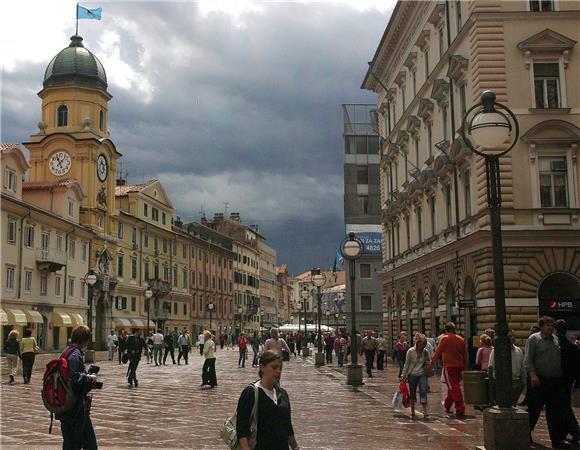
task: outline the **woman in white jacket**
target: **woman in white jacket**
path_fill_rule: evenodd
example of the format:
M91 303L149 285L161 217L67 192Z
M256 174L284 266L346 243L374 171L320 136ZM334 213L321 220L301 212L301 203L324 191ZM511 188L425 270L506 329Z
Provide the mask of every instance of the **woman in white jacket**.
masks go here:
M416 391L419 386L420 402L423 408L424 417L427 418L427 397L428 389L427 376L424 369L425 364L430 364L431 356L429 352L426 348L427 344L427 339L425 335L418 333L415 336L415 345L408 350L405 362L401 376L402 380L408 381L410 393L411 413L412 420L415 416Z

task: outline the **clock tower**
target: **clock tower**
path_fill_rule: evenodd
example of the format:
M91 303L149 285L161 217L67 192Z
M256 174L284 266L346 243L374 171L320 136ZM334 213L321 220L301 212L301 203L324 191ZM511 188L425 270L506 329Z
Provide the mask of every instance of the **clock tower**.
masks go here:
M47 66L44 77L43 88L38 94L42 101L42 115L38 125L39 131L23 144L30 150L30 181L53 181L71 178L79 181L85 195L82 205L80 219L82 224L93 229L105 238L115 234L115 218L118 213L115 207L115 184L116 162L121 156L109 138L108 123L108 103L112 97L107 90L107 80L105 70L97 57L84 47L81 36L72 36L69 46L58 53Z
M110 320L113 294L116 286L115 267L117 247L116 233L118 212L115 201L115 184L116 162L121 156L109 136L108 125L108 104L112 97L107 90L107 78L104 68L96 56L84 47L82 36L71 36L70 44L58 53L49 63L44 74L43 88L38 94L42 101L41 116L36 134L31 135L30 140L24 144L30 152L30 182L47 182L74 179L80 183L85 196L82 200L79 217L81 225L93 230L95 236L91 243L90 267L97 273L98 282L94 285L92 297L87 306L91 313L87 315L97 347L102 347L111 325Z

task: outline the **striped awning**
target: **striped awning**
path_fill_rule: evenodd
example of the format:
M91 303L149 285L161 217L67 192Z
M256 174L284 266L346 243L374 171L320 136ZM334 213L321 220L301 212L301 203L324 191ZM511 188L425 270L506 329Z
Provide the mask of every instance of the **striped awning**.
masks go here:
M145 325L145 321L141 319L130 319L131 322L133 327L142 328L143 328L147 325Z
M132 326L132 323L130 319L126 318L114 318L114 323L115 327L122 328L126 327L128 328Z
M0 324L2 325L6 325L10 322L8 322L8 317L6 313L3 309L0 309Z
M71 318L67 313L61 312L52 312L51 315L52 321L54 326L63 327L71 327L73 326L73 322Z
M5 311L8 317L8 324L13 325L21 326L25 326L28 322L26 316L22 310L14 309L8 309L8 307Z
M74 326L84 325L86 323L85 322L82 315L78 313L69 313L70 316L72 320Z
M43 323L44 321L43 317L40 313L40 312L33 310L24 310L25 315L27 319L27 322L32 323Z

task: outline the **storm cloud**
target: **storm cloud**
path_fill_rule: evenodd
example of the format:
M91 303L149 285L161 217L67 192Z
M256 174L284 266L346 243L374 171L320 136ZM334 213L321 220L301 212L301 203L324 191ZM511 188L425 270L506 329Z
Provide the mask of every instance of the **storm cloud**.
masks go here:
M198 220L201 207L210 218L214 212L223 212L227 201L229 211L239 211L245 224L256 224L278 252L278 263L288 263L291 272L298 273L315 265L330 266L337 246L344 235L343 210L343 158L341 102L374 102L374 96L358 88L386 25L393 1L364 7L340 3L251 3L129 2L82 3L88 7L103 6L103 21L80 21L80 32L86 45L105 65L111 95L109 122L111 137L121 153L130 184L157 177L164 184L182 220ZM24 19L19 30L28 38L14 41L22 48L14 52L9 41L3 42L3 54L1 138L3 142L23 142L34 132L40 115L40 101L35 94L41 89L44 70L50 59L68 43L68 36L73 34L75 22L55 15L46 26L55 28L42 46L45 56L33 49L27 58L27 47L44 38L41 29L28 30ZM18 21L22 6L8 11ZM74 20L74 3L63 2L71 12Z

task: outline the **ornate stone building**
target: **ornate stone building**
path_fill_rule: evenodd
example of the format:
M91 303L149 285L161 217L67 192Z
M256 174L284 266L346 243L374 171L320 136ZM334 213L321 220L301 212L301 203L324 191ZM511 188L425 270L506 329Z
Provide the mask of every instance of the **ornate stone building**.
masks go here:
M543 313L566 318L575 330L580 329L580 188L578 150L580 139L580 65L577 42L580 37L580 7L575 2L541 1L519 1L507 2L474 0L398 2L364 79L362 88L376 92L382 141L380 181L384 249L382 276L385 332L394 340L399 331L424 331L437 336L448 319L457 322L462 333L471 336L495 324L491 244L486 194L485 163L466 148L457 132L464 114L487 88L494 91L499 102L508 106L518 118L521 135L514 149L501 159L503 241L508 319L520 339L526 337L529 327Z

